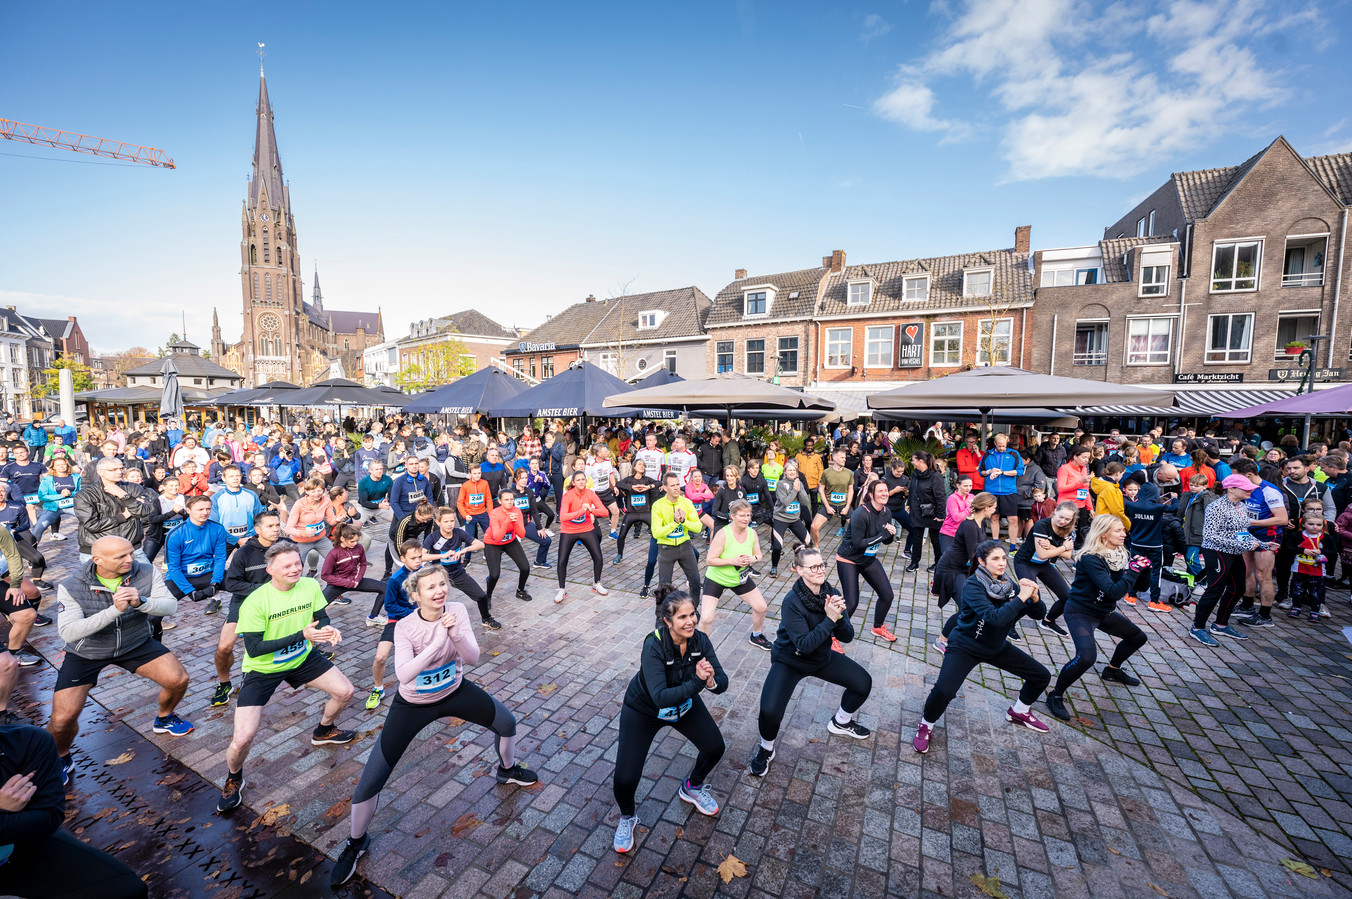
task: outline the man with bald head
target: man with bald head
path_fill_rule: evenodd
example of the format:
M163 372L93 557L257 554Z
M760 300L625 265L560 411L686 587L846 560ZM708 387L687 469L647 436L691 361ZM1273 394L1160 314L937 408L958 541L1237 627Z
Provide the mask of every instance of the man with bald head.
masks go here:
M193 730L192 724L179 718L174 711L186 692L189 676L178 658L152 637L149 616L173 616L178 606L156 567L133 558L132 542L114 534L95 540L91 547L92 559L58 586L58 631L65 643L65 654L53 695L51 719L48 727L61 757L63 783L69 784L74 768L70 753L78 727L78 716L101 671L111 663L159 684L158 713L152 728L154 733L184 736Z

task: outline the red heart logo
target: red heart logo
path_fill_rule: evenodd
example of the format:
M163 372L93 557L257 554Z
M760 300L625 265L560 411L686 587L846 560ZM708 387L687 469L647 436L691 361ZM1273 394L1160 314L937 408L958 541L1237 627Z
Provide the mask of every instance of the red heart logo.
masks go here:
M914 340L919 328L915 325L905 327L905 334L909 339Z

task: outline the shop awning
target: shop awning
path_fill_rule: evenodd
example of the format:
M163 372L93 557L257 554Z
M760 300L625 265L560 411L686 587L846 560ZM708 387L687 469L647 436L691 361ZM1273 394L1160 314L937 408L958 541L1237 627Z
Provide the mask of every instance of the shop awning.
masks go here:
M1152 406L1132 405L1113 405L1088 407L1064 410L1079 415L1116 416L1209 417L1216 416L1235 410L1288 398L1295 394L1295 388L1269 388L1235 389L1201 388L1193 390L1179 385L1175 390L1178 408L1170 409Z

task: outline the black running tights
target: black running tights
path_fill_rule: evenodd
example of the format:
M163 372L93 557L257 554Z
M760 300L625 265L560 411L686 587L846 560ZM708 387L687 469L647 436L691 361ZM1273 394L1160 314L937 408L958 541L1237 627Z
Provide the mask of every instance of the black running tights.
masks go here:
M785 531L791 531L798 539L801 544L809 543L807 526L800 518L791 522L787 522L776 519L772 523L772 567L777 568L781 559L784 542Z
M504 545L484 543L484 557L488 572L485 591L490 600L501 575L501 559L504 554L508 555L518 567L518 591L525 591L530 569L528 561L519 539L515 539Z
M603 566L599 532L593 528L581 533L562 533L559 553L557 561L559 589L564 589L569 557L575 543L581 542L591 556L593 569L593 583L600 583Z
M1074 644L1076 655L1062 668L1052 692L1061 697L1086 672L1093 667L1097 659L1096 630L1118 638L1118 643L1109 662L1110 667L1120 667L1129 657L1146 644L1148 639L1144 631L1122 614L1115 611L1101 618L1071 606L1065 613L1064 620Z
M924 704L923 721L937 723L971 671L978 665L984 663L1008 672L1023 679L1018 699L1029 706L1041 696L1051 679L1050 671L1026 652L1006 642L996 655L988 659L980 658L960 647L950 644L944 656L940 673Z
M691 709L675 722L664 721L624 705L621 712L613 790L616 801L623 815L632 817L635 812L635 795L652 742L664 727L672 726L696 747L698 754L687 780L694 786L701 785L724 754L725 742L717 725L699 696L694 696Z
M861 577L874 589L877 599L874 615L874 627L881 627L886 621L894 600L894 593L880 559L873 557L864 567L837 559L836 564L847 616L853 616L859 602L860 594L859 582Z
M816 671L804 671L773 661L762 688L758 721L760 735L764 740L773 741L778 735L786 709L798 684L805 678L816 678L845 688L840 703L842 710L852 714L860 708L871 692L872 680L868 671L855 661L840 653L832 652L827 662Z

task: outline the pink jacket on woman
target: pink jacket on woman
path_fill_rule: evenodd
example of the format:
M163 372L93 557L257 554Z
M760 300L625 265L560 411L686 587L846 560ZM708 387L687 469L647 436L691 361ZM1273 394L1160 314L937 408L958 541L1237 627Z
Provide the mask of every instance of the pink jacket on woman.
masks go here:
M969 516L974 495L970 494L965 495L955 492L949 495L946 505L946 517L940 529L940 534L951 537L955 535L960 524Z

